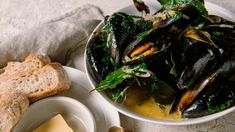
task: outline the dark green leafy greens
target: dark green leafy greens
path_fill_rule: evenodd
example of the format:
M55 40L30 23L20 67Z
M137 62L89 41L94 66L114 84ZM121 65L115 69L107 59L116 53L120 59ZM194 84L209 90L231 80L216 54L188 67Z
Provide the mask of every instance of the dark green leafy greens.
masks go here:
M204 5L203 0L158 0L159 2L163 7L163 9L168 10L169 10L177 6L182 5L189 4L194 5L201 14L205 16L208 16L208 13Z
M144 74L148 74L146 70L146 66L143 62L143 64L132 66L124 66L118 69L111 73L103 80L96 86L96 90L101 91L108 89L111 89L116 88L117 85L122 83L124 80L136 77L146 75Z
M120 68L116 70L112 73L108 75L105 79L106 80L102 80L96 87L96 90L101 91L108 89L112 89L117 87L116 86L124 81L126 79L135 77L133 75L128 73L124 72L123 68Z
M135 22L137 32L143 32L151 29L152 27L152 23L149 22L142 19L138 20Z
M145 82L149 85L150 82L150 91L153 92L158 89L158 83L157 85L158 80L156 76L152 75L146 68L146 66L143 62L142 64L131 66L124 66L118 69L111 73L103 80L96 86L96 90L101 91L107 90L108 89L112 89L112 99L116 101L117 100L121 97L123 97L127 89L127 87L122 87L122 83L126 83L126 82L130 83L134 82L136 78L140 78L141 80L141 82ZM145 84L143 83L139 84L145 86ZM129 83L128 88L130 85ZM147 79L148 78L150 79ZM131 81L128 81L129 80Z

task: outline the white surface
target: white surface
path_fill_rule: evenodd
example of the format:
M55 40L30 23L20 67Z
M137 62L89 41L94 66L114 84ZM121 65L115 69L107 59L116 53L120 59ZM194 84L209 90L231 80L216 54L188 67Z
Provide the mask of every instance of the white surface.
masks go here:
M58 114L60 114L63 116L67 123L74 127L71 128L77 128L73 130L76 131L96 132L96 125L95 120L92 114L88 108L77 100L71 98L60 96L56 97L51 97L38 101L31 105L29 109L17 126L14 128L13 132L27 132L32 131L37 128L44 123L49 120L53 117Z
M141 120L147 122L159 124L164 125L189 125L202 123L210 121L218 118L234 111L235 110L235 106L232 107L223 111L217 113L202 117L189 119L180 121L174 120L176 121L166 120L162 120L150 118L148 118L144 116L134 112L130 110L124 106L120 104L116 103L107 96L106 95L104 92L100 92L101 96L109 103L114 107L118 109L117 110L123 114L124 114L135 119ZM217 5L213 4L209 2L206 2L206 7L210 15L211 14L215 14L223 17L227 19L235 21L235 14ZM132 6L128 6L121 9L119 10L122 12L124 12L128 14L135 15L140 15L140 13ZM150 9L153 13L159 9L160 9L158 5L152 1L148 0L147 0L146 4L151 5L150 8ZM95 82L90 75L90 73L87 67L88 66L85 67L88 78L90 82L93 85L94 89L96 84ZM102 27L103 27L102 21L96 28L94 31L94 32ZM89 63L86 63L86 55L85 57L85 63L86 65ZM92 37L93 36L89 37L92 38Z

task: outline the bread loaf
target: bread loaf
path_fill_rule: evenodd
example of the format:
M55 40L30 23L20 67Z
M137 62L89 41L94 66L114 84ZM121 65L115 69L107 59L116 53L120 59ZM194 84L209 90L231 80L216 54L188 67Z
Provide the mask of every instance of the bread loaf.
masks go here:
M13 128L20 120L22 117L26 112L29 106L29 102L28 98L24 95L20 93L9 91L8 91L3 94L0 95L0 132L10 132Z

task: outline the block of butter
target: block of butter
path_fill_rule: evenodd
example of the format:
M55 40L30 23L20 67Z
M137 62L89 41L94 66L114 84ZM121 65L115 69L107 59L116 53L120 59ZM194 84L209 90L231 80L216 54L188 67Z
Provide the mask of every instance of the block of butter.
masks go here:
M68 125L61 115L59 114L55 116L48 121L43 124L38 128L33 131L34 132L73 132L73 131Z

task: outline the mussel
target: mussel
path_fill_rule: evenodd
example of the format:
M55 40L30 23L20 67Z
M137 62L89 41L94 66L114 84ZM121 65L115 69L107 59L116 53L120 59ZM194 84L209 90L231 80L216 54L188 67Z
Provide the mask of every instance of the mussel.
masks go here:
M132 40L130 39L135 33L135 26L133 18L125 13L118 12L108 17L103 28L96 32L89 42L87 50L87 54L89 66L95 77L97 82L101 81L102 80L110 73L116 69L120 67L120 63L121 63L120 59L124 50L124 49L127 45L125 44Z
M159 80L158 83L158 89L154 91L152 95L155 100L156 103L163 105L171 104L174 100L175 99L178 92L178 91L173 88L168 84L165 82L161 80Z
M220 65L220 68L216 68L216 70L210 72L210 74L204 75L201 77L200 81L197 82L193 88L189 89L185 92L183 94L179 102L178 101L176 106L178 110L178 111L182 112L183 111L190 105L191 105L194 100L198 100L196 98L201 95L201 91L205 91L211 84L217 84L214 82L221 82L226 81L224 82L230 84L227 80L235 74L235 67L234 58L232 57L231 59L227 61L222 65ZM218 84L218 86L220 85L222 84ZM205 73L207 73L206 71ZM213 92L213 89L212 90Z
M133 0L135 8L140 12L143 12L141 13L145 14L143 13L148 14L150 13L149 7L141 0Z
M182 115L183 117L190 118L194 118L203 116L211 114L217 112L221 111L234 105L235 101L235 81L227 81L225 82L219 83L215 83L211 85L208 85L202 92L195 100L192 104L185 109L183 110Z
M224 50L224 52L222 56L224 61L228 60L232 55L235 51L235 23L222 18L218 16L210 15L208 19L211 19L210 23L209 23L202 28L202 30L204 30L210 34L212 39L220 48Z
M219 69L217 70L212 73L201 79L201 81L196 84L193 88L189 89L185 92L183 93L181 98L180 99L177 105L175 106L177 106L177 110L180 112L181 112L192 103L195 98L199 95L202 90L204 90L207 85L213 82L218 75L221 71L221 69Z
M88 45L89 45L87 51L87 61L89 67L88 67L91 71L91 72L94 76L95 81L99 82L100 81L104 79L109 73L115 70L115 66L114 68L112 61L111 63L111 57L106 46L106 42L100 35L100 33L96 34L95 34L93 38L90 41Z
M158 79L159 79L158 84L158 88L153 94L153 96L155 100L158 104L164 104L164 105L172 103L172 102L177 94L179 89L177 87L176 83L178 79L176 75L175 67L175 63L170 52L165 52L167 53L162 53L157 56L154 58L145 61L147 68L148 69L153 72Z
M132 17L124 13L120 12L116 12L108 18L106 24L107 22L106 27L108 31L107 42L107 47L109 48L109 52L111 56L117 65L120 65L121 61L120 59L122 58L121 55L122 55L124 50L127 46L127 42L128 44L130 42L132 37L135 33L135 26L134 21Z
M138 61L142 59L148 58L149 56L153 56L156 54L165 50L170 46L173 41L171 41L177 38L173 36L177 36L179 32L180 32L185 29L184 28L188 26L188 23L197 17L198 12L195 8L194 6L188 5L177 9L177 11L169 11L170 13L171 14L164 19L160 19L162 20L155 22L155 20L151 20L153 24L152 28L147 31L138 34L134 39L127 47L124 52L122 61L124 64L127 63ZM179 11L181 15L176 16L178 15L174 14ZM186 13L188 11L193 11L190 14Z
M223 52L211 39L209 36L202 32L195 29L189 29L184 35L185 39L182 39L183 41L180 45L182 52L182 57L185 61L184 60L185 65L185 69L182 72L181 76L179 80L178 85L180 89L188 89L192 87L195 85L197 78L199 78L202 73L205 75L211 72L220 66L219 64L221 52Z
M168 42L168 38L169 39L171 38L166 35L163 35L158 37L156 36L149 37L149 38L145 40L141 43L135 44L137 43L132 43L128 46L124 52L123 61L123 63L132 63L136 61L138 62L142 62L146 60L147 58L151 58L151 57L155 56L155 55L165 51L171 45L171 41L170 40ZM165 38L164 41L160 41L158 40L162 40L163 37Z

